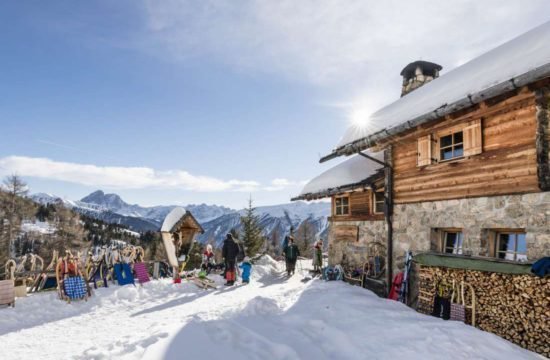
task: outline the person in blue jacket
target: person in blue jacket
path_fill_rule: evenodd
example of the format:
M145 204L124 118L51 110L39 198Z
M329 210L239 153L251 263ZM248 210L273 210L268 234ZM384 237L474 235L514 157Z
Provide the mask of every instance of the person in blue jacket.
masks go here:
M242 263L238 266L242 271L242 276L241 274L242 279L242 283L247 284L249 283L252 266L250 262L249 256L245 256Z

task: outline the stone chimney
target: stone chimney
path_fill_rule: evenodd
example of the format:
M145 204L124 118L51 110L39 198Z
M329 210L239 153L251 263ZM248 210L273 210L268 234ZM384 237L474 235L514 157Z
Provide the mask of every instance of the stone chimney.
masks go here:
M439 77L439 71L442 70L442 66L431 62L423 61L417 61L410 63L402 70L400 74L403 78L403 82L401 96L402 97L416 89L438 77Z

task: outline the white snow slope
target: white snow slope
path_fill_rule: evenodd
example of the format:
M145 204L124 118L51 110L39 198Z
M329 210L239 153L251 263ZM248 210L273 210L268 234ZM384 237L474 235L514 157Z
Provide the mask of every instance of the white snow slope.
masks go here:
M191 283L171 284L169 280L154 281L143 286L112 287L98 290L89 301L66 304L58 300L55 293L37 294L17 301L16 308L0 308L0 359L14 359L256 359L457 359L534 359L540 357L496 336L457 322L442 320L420 314L397 302L378 298L371 292L339 282L310 281L304 284L300 273L287 280L282 274L283 264L265 258L261 265L254 265L251 285L207 291L200 290Z

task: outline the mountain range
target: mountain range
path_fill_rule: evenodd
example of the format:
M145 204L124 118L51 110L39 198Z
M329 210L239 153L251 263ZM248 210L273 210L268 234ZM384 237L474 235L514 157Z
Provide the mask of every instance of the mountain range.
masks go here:
M126 226L131 230L139 232L152 231L158 231L166 215L176 206L168 205L145 207L135 204L128 204L117 194L107 194L99 190L86 196L80 200L72 201L53 195L42 193L30 195L31 200L41 204L60 204L82 214L107 222ZM280 243L285 235L289 233L291 228L307 233L311 237L326 238L328 231L328 223L327 218L330 212L330 203L315 203L295 202L293 203L260 207L256 208L255 213L259 218L266 237L272 241ZM240 230L240 217L244 214L244 210L235 210L223 206L202 204L197 205L192 204L185 206L203 226L205 233L199 236L198 241L203 242L212 242L219 246L228 232L233 229Z

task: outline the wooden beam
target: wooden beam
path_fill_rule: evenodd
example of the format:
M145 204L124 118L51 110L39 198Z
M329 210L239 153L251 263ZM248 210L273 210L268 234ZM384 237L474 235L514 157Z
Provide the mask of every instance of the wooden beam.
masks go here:
M543 191L550 191L550 155L549 157L550 148L550 87L545 87L536 91L535 93L537 129L536 134L537 173L539 188Z

